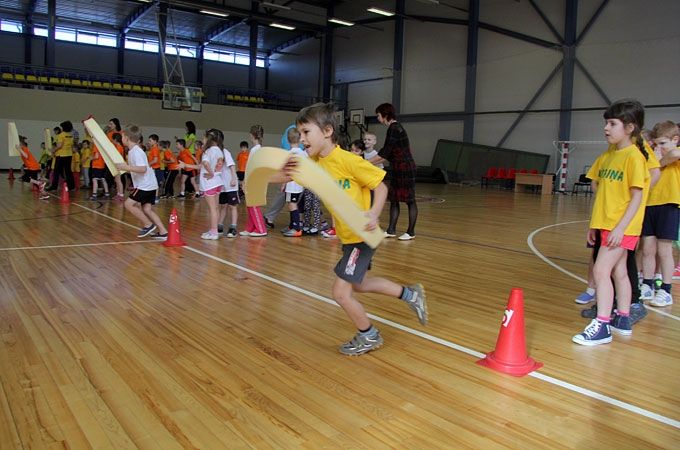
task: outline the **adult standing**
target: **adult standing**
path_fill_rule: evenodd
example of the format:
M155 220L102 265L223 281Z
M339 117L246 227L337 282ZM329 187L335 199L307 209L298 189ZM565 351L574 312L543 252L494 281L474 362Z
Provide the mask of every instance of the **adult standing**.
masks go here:
M192 156L196 155L196 150L195 146L196 140L196 125L191 121L185 121L185 128L186 132L184 136L186 147L189 151ZM188 193L194 193L195 191L191 178L188 178L185 182L184 190L180 187L180 191L185 190Z
M390 163L391 173L388 195L390 203L390 215L388 228L385 232L385 237L396 237L396 227L400 212L399 202L407 203L409 215L408 230L397 239L405 241L415 239L415 228L418 212L415 196L415 187L416 165L411 152L409 139L405 130L397 120L396 113L393 105L389 103L383 103L376 108L377 119L382 124L388 127L384 145L378 152L377 156L368 160L372 163L376 164L386 161Z
M73 144L73 124L69 121L65 121L60 124L61 132L56 137L56 144L54 148L53 155L55 159L54 172L54 184L47 190L56 190L59 183L59 177L63 178L67 184L69 191L73 191L75 186L71 166L72 166Z

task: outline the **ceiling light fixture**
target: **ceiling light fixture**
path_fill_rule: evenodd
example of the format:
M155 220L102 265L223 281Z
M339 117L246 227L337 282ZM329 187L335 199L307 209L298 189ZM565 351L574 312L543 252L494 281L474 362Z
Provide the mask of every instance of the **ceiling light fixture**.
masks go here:
M351 22L336 18L331 18L327 21L341 25L348 26L353 26L354 24L355 23Z
M205 14L220 17L227 17L230 15L227 13L225 13L208 10L200 10L199 12L203 14Z
M271 23L270 26L273 27L288 30L290 31L295 30L295 27L283 24L277 23Z
M377 14L389 17L394 16L395 13L393 12L374 7L372 7L367 9L367 11Z
M265 7L269 7L279 9L287 10L291 10L291 7L290 7L283 5L279 5L274 3L268 2L264 1L266 2L260 2L260 5Z

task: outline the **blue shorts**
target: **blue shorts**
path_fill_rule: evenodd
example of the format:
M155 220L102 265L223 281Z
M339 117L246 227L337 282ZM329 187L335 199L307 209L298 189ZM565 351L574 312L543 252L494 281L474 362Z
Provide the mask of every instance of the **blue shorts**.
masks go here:
M680 221L680 210L677 204L666 204L662 205L646 206L641 236L653 236L658 239L675 241L678 240L678 232Z
M337 276L342 279L353 284L357 284L362 282L366 273L370 269L372 257L376 251L366 244L362 242L353 244L344 244L342 247L343 255L341 259L337 264L334 271Z
M155 168L154 171L157 182L159 185L160 186L163 182L165 178L165 174L163 170L159 168Z

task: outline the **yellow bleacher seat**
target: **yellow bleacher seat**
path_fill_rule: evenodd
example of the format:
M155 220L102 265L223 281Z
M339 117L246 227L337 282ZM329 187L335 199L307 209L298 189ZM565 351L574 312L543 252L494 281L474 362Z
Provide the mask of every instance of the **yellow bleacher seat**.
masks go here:
M227 100L229 101L233 101L235 100L235 96L232 94L227 94Z
M48 81L50 84L54 84L56 85L60 84L60 79L57 77L50 76Z
M85 87L89 87L91 86L91 82L88 80L82 80L82 86Z
M122 84L114 82L113 84L112 82L112 88L115 90L123 90Z
M142 86L142 91L146 93L151 93L151 87L149 86Z
M3 72L2 77L3 80L12 81L14 80L14 75L11 73L4 73Z
M140 92L142 91L142 87L138 85L133 85L132 87L132 91L136 92Z
M234 95L234 100L237 101L243 101L243 97L240 95Z
M124 89L122 90L132 90L132 85L128 84L123 84L122 88Z
M71 83L71 79L67 78L60 78L60 84L65 86L69 86L73 83Z
M38 80L36 76L34 75L29 75L25 76L22 74L15 74L15 81L26 81L32 83L36 83Z
M112 88L112 84L110 82L104 81L106 82L102 82L102 88L106 89L110 89Z
M71 85L74 86L78 87L82 86L82 84L81 80L77 79L71 79Z
M43 83L48 83L48 77L44 76L38 76L38 82Z
M158 87L152 87L152 92L155 94L160 94L158 95L162 94L162 90Z
M97 88L102 88L102 82L100 81L92 81L91 84L92 87Z

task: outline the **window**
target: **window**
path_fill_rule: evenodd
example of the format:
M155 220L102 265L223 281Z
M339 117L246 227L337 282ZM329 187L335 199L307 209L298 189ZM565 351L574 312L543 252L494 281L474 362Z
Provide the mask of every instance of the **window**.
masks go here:
M117 40L116 36L112 35L102 34L98 34L97 41L97 45L104 46L113 47L117 47Z
M38 36L47 37L48 33L48 31L46 27L35 25L33 31L34 29L34 35Z
M117 47L117 41L116 36L113 35L95 32L77 30L77 42L80 43L112 47Z
M56 28L55 33L55 39L60 40L75 42L76 40L76 31L72 29L58 28Z
M235 62L236 64L245 65L249 65L250 63L250 59L248 55L240 54L236 54L235 57Z
M0 19L0 30L3 31L15 33L23 33L23 26L21 22L13 21L4 19Z
M179 56L187 57L196 58L196 48L184 45L174 44L166 44L166 48L165 53L171 55L177 55L179 50Z
M139 38L126 38L125 44L125 48L134 50L138 50L147 52L158 53L159 49L159 45L157 41L151 40L147 40Z
M96 45L97 43L97 34L95 33L89 33L78 31L77 36L77 42L81 43L92 44Z

